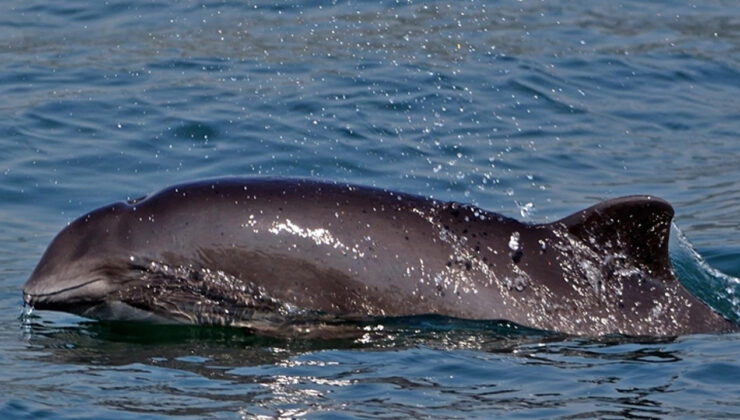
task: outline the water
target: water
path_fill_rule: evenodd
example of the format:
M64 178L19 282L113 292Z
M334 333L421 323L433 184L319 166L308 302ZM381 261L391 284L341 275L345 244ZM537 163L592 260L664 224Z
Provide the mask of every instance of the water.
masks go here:
M740 15L734 1L590 2L542 1L384 2L310 1L272 4L249 2L3 2L0 15L0 253L0 410L5 418L156 418L162 416L239 418L311 415L315 417L740 417L740 335L683 336L672 340L578 339L492 324L421 318L387 326L389 333L357 341L283 341L250 336L237 330L96 323L69 315L45 312L22 316L20 288L54 234L73 218L100 205L149 192L179 181L227 175L307 176L377 186L466 202L533 222L553 220L608 197L648 192L672 201L678 216L671 254L681 280L728 316L738 317L740 205Z

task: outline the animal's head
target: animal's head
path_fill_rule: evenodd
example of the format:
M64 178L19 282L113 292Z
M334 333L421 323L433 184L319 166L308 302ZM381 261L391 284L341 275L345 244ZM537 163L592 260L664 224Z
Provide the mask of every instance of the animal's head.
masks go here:
M62 311L100 319L112 318L145 319L152 317L150 313L143 313L116 300L114 294L132 280L132 267L134 258L128 250L133 248L129 229L127 228L125 213L131 211L131 206L126 203L117 203L91 212L72 222L57 235L47 249L33 272L23 287L24 303L38 309Z

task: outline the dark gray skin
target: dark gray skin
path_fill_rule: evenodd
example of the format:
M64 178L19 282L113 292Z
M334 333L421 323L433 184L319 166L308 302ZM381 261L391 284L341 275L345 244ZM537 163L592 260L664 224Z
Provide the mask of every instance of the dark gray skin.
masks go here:
M735 331L739 329L686 291L673 274L668 256L668 239L673 210L664 200L647 196L625 197L604 202L553 223L530 225L470 206L371 188L306 180L227 178L173 186L149 196L100 208L72 222L54 239L23 289L25 302L38 309L61 310L96 319L123 319L241 326L266 334L291 335L372 318L432 314L469 319L512 321L523 326L577 335L671 336L695 333Z

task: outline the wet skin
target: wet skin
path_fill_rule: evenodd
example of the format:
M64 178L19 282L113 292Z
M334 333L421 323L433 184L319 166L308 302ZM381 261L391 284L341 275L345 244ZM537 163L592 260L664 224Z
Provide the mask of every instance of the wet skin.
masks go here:
M551 224L526 224L471 206L360 186L291 179L226 178L173 186L143 198L102 207L72 222L53 240L23 289L25 302L37 308L66 311L97 319L125 319L243 326L267 334L286 330L299 321L319 328L378 317L436 314L467 319L508 320L529 327L591 337L606 334L661 336L738 330L738 326L724 319L685 290L674 276L668 257L668 239L673 211L669 204L655 197L635 196L606 201Z

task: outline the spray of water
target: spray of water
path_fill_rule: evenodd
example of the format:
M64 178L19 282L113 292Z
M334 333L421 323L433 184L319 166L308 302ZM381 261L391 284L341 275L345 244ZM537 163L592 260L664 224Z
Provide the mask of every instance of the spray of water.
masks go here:
M676 275L689 291L717 311L735 322L740 322L740 279L726 274L710 266L702 256L697 252L688 239L675 223L673 222L670 245L670 256Z

